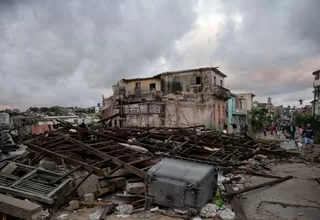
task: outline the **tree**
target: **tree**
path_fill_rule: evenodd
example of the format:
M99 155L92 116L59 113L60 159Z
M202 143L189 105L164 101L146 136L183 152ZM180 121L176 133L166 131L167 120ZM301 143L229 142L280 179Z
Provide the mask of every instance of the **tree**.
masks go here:
M28 107L30 108L26 111L31 112L37 112L40 110L36 107Z
M279 108L276 108L275 111L273 118L273 121L278 121L281 117L281 112Z
M302 125L306 126L309 123L313 125L314 126L318 127L318 123L317 122L319 121L318 117L313 117L312 114L310 114L302 112L296 112L293 117L293 121L296 125L300 126L298 125Z
M251 118L250 122L251 128L253 131L261 131L263 127L263 125L271 123L272 120L270 115L268 113L268 109L264 108L253 108L251 112Z
M40 110L43 114L44 113L49 112L49 108L47 107L41 107Z

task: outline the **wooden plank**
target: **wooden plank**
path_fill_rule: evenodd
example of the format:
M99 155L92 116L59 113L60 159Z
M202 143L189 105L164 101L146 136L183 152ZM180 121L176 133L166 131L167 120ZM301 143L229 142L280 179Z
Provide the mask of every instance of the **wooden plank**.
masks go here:
M248 187L244 189L230 193L228 193L224 196L226 197L230 197L243 193L251 191L257 189L267 186L277 184L283 182L292 178L294 177L292 176L286 176L288 177L283 177L275 180L260 184L253 186Z
M241 199L237 196L234 196L230 201L233 208L233 210L235 214L235 220L247 220L247 217L245 213L241 203ZM225 187L227 191L227 193L234 193L234 191L231 184L225 184Z
M119 166L123 166L124 168L125 169L134 174L144 179L148 178L147 177L146 173L143 171L135 167L116 158L108 154L98 150L77 140L70 137L61 133L58 134L67 138L67 139L75 144L80 147L86 150L94 155L103 159L111 159L111 162L116 165Z

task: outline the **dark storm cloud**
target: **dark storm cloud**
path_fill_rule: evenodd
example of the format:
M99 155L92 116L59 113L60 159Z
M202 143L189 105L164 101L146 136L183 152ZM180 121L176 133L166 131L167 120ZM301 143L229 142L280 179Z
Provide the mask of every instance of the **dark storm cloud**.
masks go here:
M35 105L91 105L98 101L103 91L121 78L143 76L164 71L212 65L217 66L228 75L226 85L232 90L254 92L263 102L269 95L279 104L283 102L294 102L294 96L305 100L313 98L309 91L313 80L311 72L320 68L320 17L318 12L320 8L320 0L226 0L204 1L182 0L171 1L167 0L150 1L146 0L123 0L87 1L75 0L63 1L37 0L17 1L0 1L0 77L5 84L0 87L0 105L14 105L20 107ZM213 15L224 17L223 21L215 19L199 24ZM195 11L200 4L203 10Z
M153 64L164 55L172 50L174 41L182 37L192 26L196 16L193 7L192 1L178 0L173 2L168 0L150 1L123 0L93 1L68 0L69 1L31 0L27 1L7 1L1 3L0 16L0 76L5 85L0 87L0 105L14 105L20 107L26 107L32 105L88 105L93 104L100 99L103 89L107 88L121 78L139 76L151 70Z
M230 71L229 85L232 89L252 91L261 96L277 96L294 92L299 92L311 87L313 79L311 74L313 70L320 68L319 62L314 62L310 65L309 60L315 59L319 60L317 56L320 54L320 31L318 27L320 26L320 15L318 12L320 8L320 1L314 0L301 1L297 0L261 0L259 1L251 0L245 1L223 1L221 10L227 15L221 31L218 35L218 45L211 57L219 63L223 63L224 67ZM232 20L232 16L236 13L240 16L242 21L238 24Z

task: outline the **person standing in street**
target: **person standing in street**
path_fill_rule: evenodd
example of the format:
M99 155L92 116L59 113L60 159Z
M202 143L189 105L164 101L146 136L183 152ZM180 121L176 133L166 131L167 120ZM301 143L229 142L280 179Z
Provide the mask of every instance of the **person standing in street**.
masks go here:
M304 140L303 139L303 134L304 128L303 130L303 125L300 125L298 130L297 133L299 140L299 141L302 145Z
M228 129L228 125L225 121L223 128L224 129L223 132L226 133L227 133Z
M292 122L290 126L289 127L290 140L294 140L295 136L296 128L293 122Z
M237 132L237 125L234 123L231 124L231 125L233 129L231 130L233 130L233 134L236 134Z
M307 145L311 145L311 147L314 147L314 141L315 131L311 126L311 124L307 124L307 128L305 128L302 134L303 137L304 135L304 144Z
M271 123L270 130L270 134L273 135L274 135L275 128L274 123Z

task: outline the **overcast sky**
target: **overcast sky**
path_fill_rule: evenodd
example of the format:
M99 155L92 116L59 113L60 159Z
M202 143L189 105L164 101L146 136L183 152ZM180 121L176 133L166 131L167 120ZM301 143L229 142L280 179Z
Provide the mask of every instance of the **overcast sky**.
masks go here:
M112 84L122 78L150 76L165 71L208 66L217 66L227 75L226 86L234 92L253 92L258 100L266 102L268 96L272 97L274 104L297 105L299 99L312 100L313 71L320 68L320 1L316 0L187 0L97 0L93 1L81 0L0 0L0 77L1 81L0 92L0 107L9 107L26 108L30 106L92 106L101 101L101 94L110 95Z

